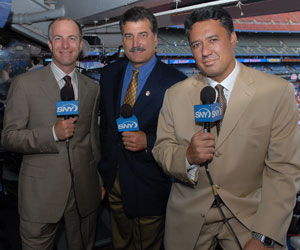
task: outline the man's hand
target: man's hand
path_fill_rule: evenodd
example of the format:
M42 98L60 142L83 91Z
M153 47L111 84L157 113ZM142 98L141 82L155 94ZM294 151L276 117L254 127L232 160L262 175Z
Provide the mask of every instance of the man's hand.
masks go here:
M54 130L56 135L59 140L65 140L73 136L75 131L75 123L77 119L77 117L73 118L70 118L65 120L63 119L60 120L55 123Z
M188 159L189 164L201 164L207 161L212 159L214 154L215 148L215 140L214 136L210 133L204 133L203 129L202 129L192 136L189 146L186 153L187 161Z
M146 149L147 145L147 139L146 135L143 131L139 130L140 131L128 132L123 132L122 135L122 139L125 149L129 150L134 152Z
M245 250L274 250L274 248L266 247L259 241L253 238L251 238L246 244L244 248L242 249Z

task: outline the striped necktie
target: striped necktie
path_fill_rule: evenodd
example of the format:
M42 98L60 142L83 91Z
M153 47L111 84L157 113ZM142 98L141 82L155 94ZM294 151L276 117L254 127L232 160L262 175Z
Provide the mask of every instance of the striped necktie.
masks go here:
M128 104L132 107L133 107L136 99L137 90L138 80L138 73L139 73L138 69L134 69L132 79L127 89L124 99L123 104Z
M218 93L217 102L221 104L222 116L222 120L220 120L216 122L217 128L217 130L218 134L219 134L221 127L223 118L224 118L225 113L227 104L226 99L224 93L224 88L221 84L217 84L216 87L215 87Z
M71 82L71 77L68 75L67 75L64 77L63 78L65 82L65 85L63 87L61 91L66 94L68 100L74 100L74 91L73 86Z

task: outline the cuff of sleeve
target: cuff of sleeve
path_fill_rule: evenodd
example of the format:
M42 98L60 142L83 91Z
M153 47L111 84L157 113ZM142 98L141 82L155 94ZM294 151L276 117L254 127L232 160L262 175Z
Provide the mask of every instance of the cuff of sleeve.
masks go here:
M52 127L52 133L55 141L58 142L59 141L57 137L54 129L54 124Z
M196 171L197 171L199 167L200 166L196 164L190 165L186 157L186 164L187 174L190 179L195 182L197 181L196 178Z

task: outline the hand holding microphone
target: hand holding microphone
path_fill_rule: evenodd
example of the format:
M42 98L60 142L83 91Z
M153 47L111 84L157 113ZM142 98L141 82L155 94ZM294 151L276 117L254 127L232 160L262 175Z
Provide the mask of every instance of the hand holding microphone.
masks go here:
M121 117L117 119L118 132L122 132L122 139L125 149L135 152L138 151L145 149L147 146L147 139L146 135L143 131L139 130L139 127L137 118L133 115L133 111L132 107L128 104L123 104L121 107Z
M200 94L202 105L195 105L195 122L203 122L203 129L199 131L195 134L192 137L188 148L186 154L187 159L190 164L201 164L213 158L215 145L215 137L210 133L211 123L216 121L222 119L220 103L213 104L217 95L215 91L212 87L208 86L203 88Z
M194 164L198 164L199 165L213 158L215 145L215 140L214 136L210 133L206 133L205 134L204 129L202 129L192 136L190 143L187 150L186 155L188 161L190 165Z
M62 119L56 122L54 127L55 133L58 139L61 140L65 140L73 136L75 132L75 123L77 119L77 117L70 117L70 118L65 120L65 119L62 118Z

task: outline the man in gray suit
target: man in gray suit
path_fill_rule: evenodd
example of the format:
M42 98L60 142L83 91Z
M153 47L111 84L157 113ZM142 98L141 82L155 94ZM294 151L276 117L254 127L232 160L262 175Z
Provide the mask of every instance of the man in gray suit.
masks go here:
M11 86L8 94L2 136L2 143L7 150L24 154L19 176L19 199L20 229L23 250L35 249L51 250L59 223L63 218L65 226L68 245L69 249L76 250L92 249L95 236L97 209L101 196L101 186L97 168L97 164L100 158L100 154L97 122L100 87L90 79L77 72L75 68L76 62L82 46L82 32L79 24L70 18L62 17L52 22L49 26L49 37L48 44L52 54L52 63L43 69L29 72L17 77ZM60 92L66 83L64 79L66 75L71 77L71 88L74 92L75 99L79 104L79 116L63 120L56 116L56 102L60 100Z
M226 250L242 249L246 250L285 249L286 234L290 223L300 181L300 145L298 121L298 112L292 84L278 77L245 66L234 59L234 50L237 40L230 15L220 7L207 7L194 11L185 22L186 31L195 60L201 72L173 86L167 90L159 118L156 143L153 152L155 158L165 171L175 177L167 207L165 238L165 250L200 250L215 249L217 242ZM203 123L195 123L194 106L200 103L200 92L208 85L214 94L214 87L225 89L216 95L224 100L225 95L227 106L219 134L215 124L209 133L203 133ZM238 239L236 240L220 212L219 207L223 210ZM209 182L205 165L206 161L214 186Z

